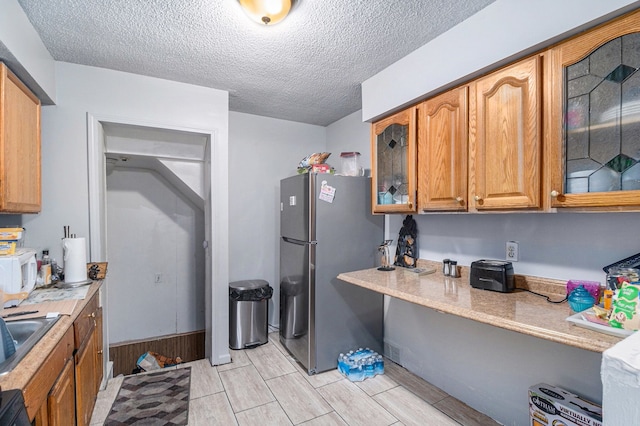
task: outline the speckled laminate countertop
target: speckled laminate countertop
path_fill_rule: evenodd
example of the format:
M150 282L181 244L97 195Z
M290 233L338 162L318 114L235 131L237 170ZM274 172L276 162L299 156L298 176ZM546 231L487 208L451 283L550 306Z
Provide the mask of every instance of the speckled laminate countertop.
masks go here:
M101 286L101 281L92 283L84 300L80 300L77 304L72 315L63 315L29 352L12 371L0 377L0 387L3 390L16 389L23 389L35 374L38 369L46 367L44 364L45 359L56 346L76 319L82 310Z
M463 268L461 278L452 278L445 276L438 270L433 274L418 276L414 273L398 268L394 271L386 272L373 269L341 273L338 279L396 298L450 314L544 339L595 352L602 352L622 340L618 337L582 328L569 323L565 319L573 313L567 303L557 304L548 303L544 298L519 289L511 293L502 293L472 288L469 283L468 268ZM551 295L551 300L561 300L564 296L564 284L552 280L540 279L537 283L535 278L516 276L516 286ZM417 266L434 266L439 269L438 263L430 263Z

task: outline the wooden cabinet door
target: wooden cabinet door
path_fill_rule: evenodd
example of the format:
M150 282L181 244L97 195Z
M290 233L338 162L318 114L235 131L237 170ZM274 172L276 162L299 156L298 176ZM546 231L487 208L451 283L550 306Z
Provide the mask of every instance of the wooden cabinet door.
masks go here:
M640 86L640 63L637 53L640 49L640 11L635 11L564 42L551 49L545 69L545 79L549 85L545 96L545 125L548 142L546 158L548 182L545 193L552 207L594 208L616 210L630 209L637 210L640 205Z
M419 120L418 151L418 211L465 211L467 207L467 142L468 138L467 87L465 86L442 94L426 101L420 107Z
M417 107L412 107L372 124L371 140L372 154L372 213L411 213L416 211L416 165Z
M99 391L103 376L103 327L103 315L101 307L96 310L96 330L95 332L96 336L94 340L95 345L95 349L94 349L96 357L95 360L95 390L96 396Z
M0 157L0 212L29 213L39 212L41 204L41 166L40 123L40 102L17 77L10 72L5 65L0 63L0 149L2 153Z
M75 355L75 374L76 396L76 408L77 426L89 425L97 394L96 389L96 367L95 340L96 334L93 330L85 345L82 346Z
M540 57L534 56L502 69L477 80L470 85L470 97L469 158L470 164L469 207L473 210L523 209L536 209L540 207L541 177L541 124L540 115L541 101L539 81L540 67Z
M52 389L48 397L48 412L49 426L62 426L75 425L76 420L75 403L75 384L73 360L69 359L64 368L56 383Z

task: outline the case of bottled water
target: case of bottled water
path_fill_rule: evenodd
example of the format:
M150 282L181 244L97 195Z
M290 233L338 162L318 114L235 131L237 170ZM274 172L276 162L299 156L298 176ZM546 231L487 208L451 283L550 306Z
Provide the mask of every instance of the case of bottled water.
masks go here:
M377 376L375 375L384 374L384 361L382 356L376 352L368 348L360 348L355 351L351 350L347 354L341 353L338 358L338 371L351 381L362 381L367 378Z

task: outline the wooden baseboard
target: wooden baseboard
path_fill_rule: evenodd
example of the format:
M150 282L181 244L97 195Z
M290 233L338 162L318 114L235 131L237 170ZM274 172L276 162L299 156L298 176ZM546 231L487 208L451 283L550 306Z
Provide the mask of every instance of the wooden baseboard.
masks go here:
M148 351L155 352L164 356L174 358L179 356L183 362L189 362L205 358L205 330L162 337L139 341L116 344L109 346L109 353L110 359L113 363L113 373L114 377L120 374L127 375L131 374L136 367L136 363L139 357Z

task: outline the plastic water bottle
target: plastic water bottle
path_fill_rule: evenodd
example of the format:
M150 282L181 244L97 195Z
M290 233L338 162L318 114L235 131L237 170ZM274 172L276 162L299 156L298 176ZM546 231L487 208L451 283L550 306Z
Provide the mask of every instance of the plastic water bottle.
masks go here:
M354 362L350 370L349 376L349 380L352 381L363 381L365 377L365 375L362 362L361 361L357 361L355 362Z
M382 356L378 355L375 362L374 366L374 370L376 375L380 375L384 374L384 361Z
M342 374L346 374L345 369L345 355L342 353L340 353L337 359L337 365L338 371Z
M374 367L375 359L371 356L369 356L363 360L364 366L364 368L365 378L374 377L375 375L375 365Z

